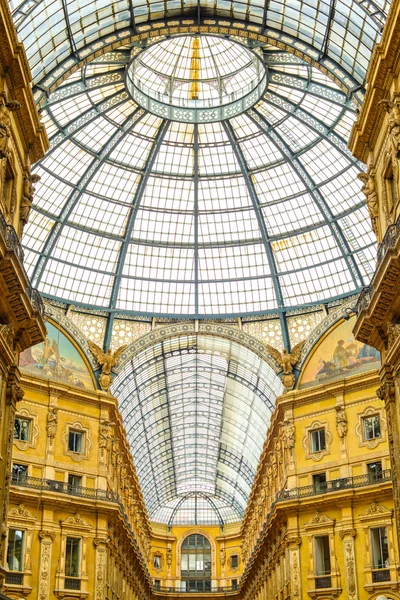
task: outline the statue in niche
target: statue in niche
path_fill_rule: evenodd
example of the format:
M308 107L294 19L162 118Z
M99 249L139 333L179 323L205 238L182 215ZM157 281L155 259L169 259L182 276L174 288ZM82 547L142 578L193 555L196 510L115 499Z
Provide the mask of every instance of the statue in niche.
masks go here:
M336 413L336 425L339 437L342 439L347 435L348 427L347 423L347 419L344 408L344 407L340 405L335 407Z
M127 346L128 345L122 345L113 353L110 348L105 352L96 344L92 341L88 339L89 348L96 358L98 362L102 367L102 371L99 378L100 386L102 390L107 391L111 385L112 381L112 377L111 373L112 369L117 363L121 355Z
M397 168L397 160L400 155L400 112L399 99L396 98L394 102L383 98L377 105L381 105L388 114L390 149L392 158L392 162L395 169Z
M57 430L58 418L57 411L58 413L58 407L54 406L50 406L49 409L47 417L47 435L50 441L50 443L52 443L56 435Z
M376 236L378 236L379 203L377 194L375 186L375 182L373 176L368 173L362 172L357 175L358 179L363 182L362 191L365 196L373 230Z
M293 368L298 361L303 347L305 343L305 340L296 344L290 354L285 347L282 353L270 345L266 344L266 346L270 354L276 361L283 372L281 378L286 392L292 390L295 384L295 377L293 373Z
M31 174L30 168L26 168L24 174L23 187L23 191L20 208L20 219L23 226L28 222L34 195L35 189L33 184L38 182L40 180L40 176L36 174Z
M11 135L11 118L10 113L17 111L21 108L19 102L13 101L7 102L4 92L0 94L0 159L3 159L7 157L9 153L9 142Z
M110 448L111 441L112 437L111 434L112 432L112 428L115 424L111 422L106 419L101 419L100 423L99 432L99 446L103 455L106 450Z

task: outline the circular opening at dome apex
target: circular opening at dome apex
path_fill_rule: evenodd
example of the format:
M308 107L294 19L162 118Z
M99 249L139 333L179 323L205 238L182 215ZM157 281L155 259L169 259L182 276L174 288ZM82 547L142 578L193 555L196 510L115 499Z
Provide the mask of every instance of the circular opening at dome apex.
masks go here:
M176 121L189 122L211 122L230 118L243 112L256 103L265 91L266 83L266 72L261 58L257 53L236 42L220 37L196 35L198 36L179 36L163 40L146 48L134 57L127 70L127 88L133 98L139 105L158 116Z

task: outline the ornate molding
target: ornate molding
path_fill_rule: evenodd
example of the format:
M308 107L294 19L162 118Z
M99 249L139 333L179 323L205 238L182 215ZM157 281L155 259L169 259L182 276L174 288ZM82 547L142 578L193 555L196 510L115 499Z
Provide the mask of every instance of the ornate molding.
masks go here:
M22 440L13 438L13 443L21 452L29 448L36 448L36 443L40 433L38 422L38 416L36 413L32 413L26 408L22 408L17 410L15 418L21 418L26 419L30 421L29 440Z
M355 427L355 434L358 440L358 443L360 447L364 446L371 449L375 448L380 444L386 441L387 424L384 408L377 408L369 405L362 413L358 413L357 418L357 423ZM371 439L365 439L364 432L364 419L375 415L379 416L381 436Z
M302 445L305 450L305 459L311 459L317 462L321 460L326 455L330 454L330 446L332 442L332 435L328 427L328 422L323 422L318 420L314 420L309 426L304 428L304 436L302 441ZM311 441L311 433L319 429L324 429L325 433L325 449L318 451L313 451Z
M380 505L373 501L366 511L363 513L359 514L359 518L363 520L370 519L374 519L377 517L382 517L391 518L393 514L393 510Z
M92 441L90 435L90 428L82 425L79 421L76 421L72 423L67 423L64 431L62 437L62 442L64 449L64 455L69 456L76 462L80 462L83 460L89 460L89 452L92 447ZM82 433L83 437L82 444L82 452L76 452L69 450L69 434L70 430L73 430Z
M61 521L61 524L62 528L71 528L81 530L89 530L91 529L91 525L86 522L80 515L79 513L74 514L76 515L72 515Z
M20 504L19 506L11 508L8 512L8 519L19 521L25 521L32 522L36 521L36 518L29 510L25 508L24 504Z
M318 511L317 510L315 514L312 518L308 523L305 523L304 527L307 529L313 529L323 527L334 527L336 519L330 517Z

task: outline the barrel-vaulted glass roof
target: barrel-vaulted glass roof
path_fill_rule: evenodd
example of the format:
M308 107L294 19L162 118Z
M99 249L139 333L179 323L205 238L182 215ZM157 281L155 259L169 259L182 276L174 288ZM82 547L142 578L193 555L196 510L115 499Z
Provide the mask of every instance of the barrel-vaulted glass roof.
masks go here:
M113 383L112 392L117 396L150 519L165 523L227 523L240 520L244 513L258 463L276 397L282 390L281 382L269 365L250 350L231 340L200 334L192 334L165 340L141 352L125 365Z

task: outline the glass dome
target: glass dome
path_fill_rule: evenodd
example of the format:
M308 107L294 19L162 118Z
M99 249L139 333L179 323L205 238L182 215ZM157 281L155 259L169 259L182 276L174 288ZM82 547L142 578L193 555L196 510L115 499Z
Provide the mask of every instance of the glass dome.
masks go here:
M265 45L262 52L268 86L261 99L238 116L214 123L180 123L156 116L139 106L126 91L125 78L134 45L101 56L71 75L46 101L41 109L51 141L51 151L34 169L41 177L23 241L26 251L26 262L33 281L44 296L108 312L171 317L214 317L280 312L321 303L359 291L373 271L375 241L357 176L360 166L345 146L356 112L348 98L327 76L294 56ZM216 56L210 74L220 59Z
M133 52L134 58L127 70L127 87L133 99L140 105L154 114L176 121L198 123L217 121L239 114L255 103L261 96L266 86L266 71L257 50L253 52L242 45L226 39L210 36L180 36L170 39L164 40L140 51L135 48Z

